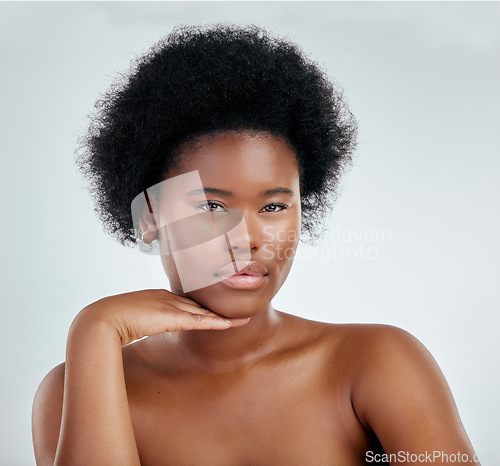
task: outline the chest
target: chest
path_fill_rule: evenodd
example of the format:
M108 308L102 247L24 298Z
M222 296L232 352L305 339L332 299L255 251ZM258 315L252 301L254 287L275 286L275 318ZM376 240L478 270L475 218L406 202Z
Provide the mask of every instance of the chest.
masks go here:
M176 377L150 380L139 393L131 392L130 403L135 435L143 465L276 465L316 465L346 465L363 463L364 452L370 447L370 442L352 410L348 388L341 380L326 376L317 365L302 365L295 362L280 365L279 369L260 367L242 374L206 377Z

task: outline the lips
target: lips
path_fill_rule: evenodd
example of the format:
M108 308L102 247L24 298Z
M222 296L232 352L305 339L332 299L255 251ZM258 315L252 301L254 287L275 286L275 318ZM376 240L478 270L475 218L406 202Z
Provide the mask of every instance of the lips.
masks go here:
M235 261L229 263L220 269L216 274L218 276L224 279L237 275L244 275L257 277L267 275L267 270L264 265L257 261Z

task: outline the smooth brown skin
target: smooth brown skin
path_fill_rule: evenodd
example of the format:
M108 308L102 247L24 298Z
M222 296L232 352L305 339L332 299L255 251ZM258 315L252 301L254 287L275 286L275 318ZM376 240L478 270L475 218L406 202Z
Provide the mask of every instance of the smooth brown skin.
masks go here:
M251 256L269 269L264 285L256 290L232 290L221 282L183 296L172 262L162 258L173 290L148 290L109 297L85 307L74 320L69 333L66 363L55 367L40 384L33 406L33 437L37 465L241 465L364 465L366 451L420 453L438 451L467 454L472 461L474 452L463 427L448 385L432 356L414 337L399 328L383 325L337 325L310 321L275 310L270 302L287 277L293 260L290 254L277 257L278 247L296 249L298 234L279 239L263 234L264 227L300 232L299 176L293 151L282 141L271 136L228 133L212 138L183 156L181 164L168 177L198 169L204 185L233 192L233 196L207 195L208 200L243 210L251 240ZM288 187L295 195L277 194L263 198L260 192L277 187ZM261 210L272 202L285 203L289 209L272 212ZM220 316L237 320L227 325ZM135 343L127 344L146 335L153 335ZM445 464L438 459L432 464Z

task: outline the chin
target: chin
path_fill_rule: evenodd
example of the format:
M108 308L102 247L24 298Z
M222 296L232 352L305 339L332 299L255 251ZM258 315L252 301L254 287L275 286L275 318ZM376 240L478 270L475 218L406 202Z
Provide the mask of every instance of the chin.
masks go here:
M220 315L227 318L244 318L253 317L259 313L267 309L272 298L265 290L236 290L228 288L223 283L219 283L204 288L187 293L188 297L194 300L203 306Z

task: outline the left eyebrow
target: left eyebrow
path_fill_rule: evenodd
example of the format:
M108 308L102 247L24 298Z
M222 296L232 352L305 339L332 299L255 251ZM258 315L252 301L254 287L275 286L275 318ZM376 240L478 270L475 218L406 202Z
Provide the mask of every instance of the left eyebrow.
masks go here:
M189 195L194 195L206 193L220 195L230 197L235 196L232 192L216 188L208 187L197 189L189 192ZM282 186L263 191L261 194L262 198L276 194L286 194L290 196L294 196L294 192L290 189Z
M291 189L284 187L275 187L277 188L270 189L263 192L261 193L262 197L265 197L270 196L276 194L288 194L288 195L293 197L294 193Z

